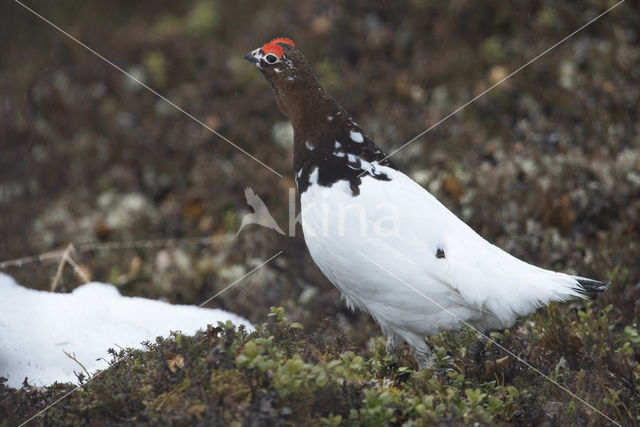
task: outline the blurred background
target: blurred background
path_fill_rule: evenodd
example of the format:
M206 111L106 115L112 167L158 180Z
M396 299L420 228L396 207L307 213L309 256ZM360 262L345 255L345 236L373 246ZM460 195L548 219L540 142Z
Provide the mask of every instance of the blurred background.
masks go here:
M389 153L616 3L611 1L407 1L275 1L90 2L66 1L24 1L27 5L285 176L280 178L13 1L5 5L0 20L3 45L0 66L0 262L76 245L73 257L86 277L116 284L123 294L197 305L281 250L285 253L208 304L236 312L255 322L264 322L270 305L284 306L288 317L310 328L322 328L328 336L347 331L357 346L379 333L372 319L349 311L339 302L339 294L310 261L299 226L295 238L253 225L236 234L243 216L250 212L243 191L249 186L262 198L281 227L287 229L289 188L295 187L292 177L292 130L276 105L269 85L243 55L278 35L292 38L314 66L322 84L381 147ZM640 51L637 3L626 2L395 155L392 160L485 237L516 256L544 267L614 282L602 301L616 305L623 324L640 318L640 112ZM48 290L55 277L60 258L0 268L26 286ZM67 264L57 290L65 293L84 283L82 277Z

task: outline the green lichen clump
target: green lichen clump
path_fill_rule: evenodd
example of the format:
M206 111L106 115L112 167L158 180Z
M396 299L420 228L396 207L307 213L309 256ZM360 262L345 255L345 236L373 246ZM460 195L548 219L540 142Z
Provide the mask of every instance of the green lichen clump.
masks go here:
M230 323L211 326L192 337L174 333L169 338L146 344L146 350L111 350L111 367L89 379L79 374L80 388L36 419L40 423L73 424L102 422L186 424L200 422L233 425L269 425L288 424L313 425L430 425L441 422L457 425L500 423L526 424L544 422L557 423L604 424L605 418L499 348L496 344L502 345L608 416L624 425L633 425L639 421L640 405L640 336L634 327L619 328L613 306L601 307L590 301L569 311L553 306L516 325L514 329L493 333L491 340L483 339L470 330L439 334L429 340L437 355L437 363L433 370L417 371L408 351L397 361L386 354L384 338L374 338L366 349L354 349L345 336L328 339L321 328L309 333L300 324L289 322L281 308L271 307L271 322L260 325L251 333ZM6 415L1 425L20 423L76 386L69 384L57 384L43 389L26 385L20 390L9 389L0 383L0 412Z

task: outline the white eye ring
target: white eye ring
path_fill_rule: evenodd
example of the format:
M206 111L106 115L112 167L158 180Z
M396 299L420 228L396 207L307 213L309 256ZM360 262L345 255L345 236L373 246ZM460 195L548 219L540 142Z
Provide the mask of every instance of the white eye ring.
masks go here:
M267 63L272 64L276 63L278 59L276 55L270 53L265 56L265 59Z

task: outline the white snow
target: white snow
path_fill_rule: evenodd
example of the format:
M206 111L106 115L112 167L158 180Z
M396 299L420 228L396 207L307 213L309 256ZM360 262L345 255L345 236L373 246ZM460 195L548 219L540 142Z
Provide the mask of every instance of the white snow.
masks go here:
M173 305L160 301L137 297L122 296L114 285L101 283L88 283L67 294L33 290L18 285L12 277L0 273L0 376L8 378L8 386L19 388L26 376L32 385L49 385L55 382L77 382L74 371L81 372L83 368L65 355L64 351L75 356L91 373L109 366L104 359L109 359L107 348L129 347L142 348L141 341L154 341L157 336L168 336L171 330L191 335L210 324L231 320L236 326L243 324L250 330L254 330L247 320L226 311L185 305Z

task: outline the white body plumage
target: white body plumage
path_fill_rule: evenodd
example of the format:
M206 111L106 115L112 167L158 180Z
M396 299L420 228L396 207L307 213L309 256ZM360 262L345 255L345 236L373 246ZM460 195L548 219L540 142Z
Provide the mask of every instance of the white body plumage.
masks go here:
M429 351L423 336L464 327L462 320L480 329L509 327L520 316L527 314L547 303L581 296L578 277L546 270L521 261L485 240L451 212L427 191L401 172L388 168L376 166L390 177L391 181L382 181L363 175L359 196L354 197L347 183L341 180L330 187L317 185L317 171L310 176L310 186L301 196L301 220L307 245L314 262L342 293L347 303L372 314L387 337L392 348L402 339L425 357L421 364L429 365Z

